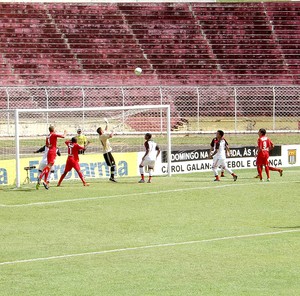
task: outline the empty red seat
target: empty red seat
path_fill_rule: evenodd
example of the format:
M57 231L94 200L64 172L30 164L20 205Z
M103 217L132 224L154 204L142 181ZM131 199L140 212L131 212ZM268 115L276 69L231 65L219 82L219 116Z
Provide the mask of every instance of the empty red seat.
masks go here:
M300 25L300 4L296 2L284 3L122 3L115 4L63 3L0 3L0 66L1 84L16 85L21 81L26 85L66 85L79 84L89 85L98 84L102 85L169 84L173 85L206 84L272 84L299 83ZM137 78L132 72L137 65L143 68L143 75Z

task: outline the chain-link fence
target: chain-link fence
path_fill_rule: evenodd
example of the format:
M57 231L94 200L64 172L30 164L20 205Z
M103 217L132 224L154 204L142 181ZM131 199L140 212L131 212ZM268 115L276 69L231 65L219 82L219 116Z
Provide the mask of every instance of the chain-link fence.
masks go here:
M229 132L248 132L255 131L261 127L274 131L289 131L298 132L300 128L300 87L296 86L248 86L206 86L194 87L190 86L134 87L75 87L0 87L0 109L14 109L67 108L127 106L139 105L166 104L171 105L172 127L173 131L180 133L193 132L207 132L221 128ZM1 116L0 131L3 136L9 135L11 123L9 116ZM83 125L88 116L83 113L78 119L78 125ZM46 113L44 120L47 125L49 120Z

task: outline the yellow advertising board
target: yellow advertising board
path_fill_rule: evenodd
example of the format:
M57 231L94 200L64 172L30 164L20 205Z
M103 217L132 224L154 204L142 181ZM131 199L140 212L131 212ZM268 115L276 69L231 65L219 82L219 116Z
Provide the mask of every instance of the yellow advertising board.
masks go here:
M81 170L85 178L93 178L110 177L110 171L105 162L102 154L87 154L85 155L80 155L80 164ZM116 163L116 177L131 176L137 176L138 157L138 153L134 152L130 152L128 153L113 153ZM21 170L21 183L27 182L27 173L29 179L31 182L36 180L38 175L38 169L40 161L42 157L25 158L21 158L20 164ZM16 167L15 160L2 160L0 163L0 185L11 185L15 184L16 178ZM54 168L54 175L53 177L54 181L58 181L64 170L67 157L65 154L59 157L57 156ZM75 179L79 178L76 172L73 170L66 175L65 179ZM35 167L35 168L27 171L23 168L28 167Z

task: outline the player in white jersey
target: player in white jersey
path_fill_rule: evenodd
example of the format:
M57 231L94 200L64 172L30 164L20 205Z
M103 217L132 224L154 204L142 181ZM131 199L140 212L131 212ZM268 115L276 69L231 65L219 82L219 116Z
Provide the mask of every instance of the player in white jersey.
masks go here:
M117 182L114 177L115 171L115 167L116 167L114 158L111 152L112 150L109 139L113 137L113 132L109 133L108 132L108 122L109 121L105 120L105 124L106 124L104 132L103 129L101 127L97 128L97 133L99 134L99 138L101 146L103 151L103 155L106 163L110 168L110 176L109 180L113 182Z
M233 180L236 181L238 176L234 174L232 170L227 167L226 160L226 156L229 156L229 152L230 152L228 143L227 142L224 137L224 133L222 130L218 130L216 134L216 137L212 140L211 145L212 149L210 155L213 160L212 169L215 175L215 180L213 181L220 181L220 179L218 173L218 168L220 167L225 170L233 176Z
M155 162L157 158L160 153L160 150L157 144L152 140L151 141L152 136L150 133L146 133L145 136L145 140L146 140L144 144L146 151L139 166L140 173L141 175L141 179L138 183L145 183L144 174L144 167L148 167L149 176L148 181L148 183L151 183L152 178L155 165Z
M214 149L215 143L216 138L212 138L214 139L211 141L210 148L210 153L212 153L213 152L215 148ZM221 167L219 167L221 171L221 173L220 177L225 177L224 172L226 171Z
M45 167L47 166L48 162L47 157L49 148L46 146L44 146L39 149L33 152L35 153L39 153L43 152L43 154L42 158L39 163L38 172L39 172L38 174L40 175ZM45 183L49 184L49 182L51 179L54 173L54 169L53 168L50 172L50 174L48 175L47 182ZM59 157L61 154L58 148L57 149L56 153Z

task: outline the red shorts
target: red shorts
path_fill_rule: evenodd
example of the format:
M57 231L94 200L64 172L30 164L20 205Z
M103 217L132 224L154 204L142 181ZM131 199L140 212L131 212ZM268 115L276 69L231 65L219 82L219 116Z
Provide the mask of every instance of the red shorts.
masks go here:
M259 166L265 166L269 164L269 154L267 153L260 153L262 154L258 154L256 161L256 165Z
M80 171L80 166L77 160L76 162L73 157L68 157L65 168L65 172L69 172L73 167L76 171Z
M54 151L50 150L48 152L47 156L47 160L48 164L52 163L53 164L55 163L56 155L56 148Z

